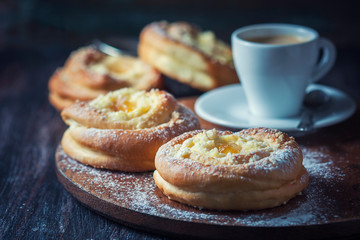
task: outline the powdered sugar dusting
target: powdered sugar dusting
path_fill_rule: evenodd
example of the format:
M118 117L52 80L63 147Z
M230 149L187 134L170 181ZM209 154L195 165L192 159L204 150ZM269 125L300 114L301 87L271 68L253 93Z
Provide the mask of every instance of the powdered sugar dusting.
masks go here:
M127 173L96 169L82 164L69 158L60 148L57 153L58 167L65 175L70 176L72 180L85 190L91 193L117 205L121 208L126 208L141 213L162 218L173 219L182 221L234 226L294 226L320 224L336 221L344 217L344 211L338 207L338 203L334 199L334 195L339 194L344 194L340 186L346 176L342 168L338 167L337 163L340 161L346 164L346 158L336 157L330 154L330 148L324 147L315 149L308 147L301 147L304 158L303 163L309 174L310 178L309 186L304 190L302 194L289 201L286 205L270 209L259 211L250 211L246 212L236 211L219 211L201 210L174 202L166 198L154 184L152 176L152 172L142 173Z
M338 167L334 164L334 160L330 155L330 149L326 147L323 147L319 150L313 150L306 148L302 149L304 161L303 162L304 167L306 168L310 175L321 176L321 179L325 181L330 181L336 178L342 180L345 175L343 171ZM337 161L341 161L343 159L337 159Z

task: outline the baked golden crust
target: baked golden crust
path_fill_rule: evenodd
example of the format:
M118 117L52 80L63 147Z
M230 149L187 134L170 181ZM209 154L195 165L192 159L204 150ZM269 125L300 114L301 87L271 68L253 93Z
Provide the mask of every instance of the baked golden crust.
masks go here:
M154 173L154 179L157 186L171 199L190 205L202 208L225 210L255 210L278 206L285 203L304 189L308 183L308 174L302 163L302 152L294 139L276 130L261 128L255 128L234 133L226 131L194 131L183 134L173 139L159 148L155 160L156 171Z
M159 147L171 139L185 132L200 128L199 123L195 115L189 109L178 103L173 96L163 91L153 90L146 92L125 88L107 94L106 96L101 96L89 102L79 102L72 105L62 111L62 116L65 122L70 126L64 135L61 143L64 150L71 157L81 162L98 168L102 168L125 171L134 172L150 171L155 169L154 162L155 155ZM112 101L114 105L110 104Z
M233 65L231 48L224 43L216 39L212 32L202 32L194 26L188 23L182 22L177 22L170 24L166 22L155 22L148 25L142 30L138 47L138 53L141 59L148 63L166 75L172 78L198 89L205 91L228 84L240 82L238 78Z
M50 79L49 84L49 100L57 109L61 110L77 100L82 101L88 101L95 98L101 94L105 94L110 91L126 87L130 87L141 90L148 90L152 88L160 88L162 85L162 79L160 73L149 65L137 58L125 55L111 56L105 54L92 47L83 47L72 53L65 63L64 67L57 69Z

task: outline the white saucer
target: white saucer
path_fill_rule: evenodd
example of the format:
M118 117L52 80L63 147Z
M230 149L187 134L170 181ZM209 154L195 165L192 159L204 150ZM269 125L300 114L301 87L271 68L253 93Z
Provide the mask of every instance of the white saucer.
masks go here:
M261 118L250 115L245 95L242 86L239 84L233 84L213 90L202 95L198 99L195 104L195 112L203 119L216 124L228 127L240 129L241 128L260 127L275 128L286 131L297 131L296 128L300 120L300 115L292 118ZM336 89L326 86L318 84L312 84L307 88L307 92L314 89L319 89L331 96L331 101L314 115L315 121L315 128L330 126L345 120L351 116L356 109L356 103L348 96L344 93Z

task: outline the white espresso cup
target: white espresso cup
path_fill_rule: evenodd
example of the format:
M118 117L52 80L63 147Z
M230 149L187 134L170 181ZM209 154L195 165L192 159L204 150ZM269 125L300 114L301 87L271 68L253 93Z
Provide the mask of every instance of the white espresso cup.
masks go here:
M320 37L316 31L310 28L298 25L269 23L253 25L240 28L233 32L231 40L235 67L246 96L251 114L255 116L269 118L283 118L295 116L299 114L304 98L306 87L310 84L318 80L328 72L334 64L336 56L336 50L334 45L328 40Z

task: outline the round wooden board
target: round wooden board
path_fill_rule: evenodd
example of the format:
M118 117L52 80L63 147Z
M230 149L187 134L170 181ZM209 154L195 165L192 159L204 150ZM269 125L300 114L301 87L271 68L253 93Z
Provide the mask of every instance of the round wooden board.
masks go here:
M311 182L307 189L300 195L291 200L285 205L267 210L242 212L238 211L219 211L201 210L172 201L165 197L155 185L152 178L152 172L140 173L128 173L97 169L82 164L70 158L59 145L56 155L57 176L66 189L82 203L101 214L121 223L146 231L161 233L167 235L213 238L252 237L266 236L271 239L289 237L295 239L314 238L312 239L343 237L360 233L360 204L359 169L351 169L352 165L345 161L335 162L328 158L326 151L313 151L305 148L304 155L304 164L309 172ZM347 185L350 181L358 183L353 185Z
M303 191L302 195L297 196L285 205L267 210L242 212L238 211L219 211L201 210L172 201L165 197L155 185L152 178L152 172L140 173L128 173L97 169L82 164L68 157L59 145L56 154L56 166L58 178L65 188L76 198L91 209L117 222L145 231L163 234L169 236L182 238L189 237L212 239L240 238L293 239L357 239L360 235L360 149L359 128L360 110L352 118L344 123L301 139L300 144L304 157L304 165L309 172L310 180L309 186ZM200 119L202 128L217 128L222 130L227 129ZM196 98L191 97L179 100L193 110L194 103Z

